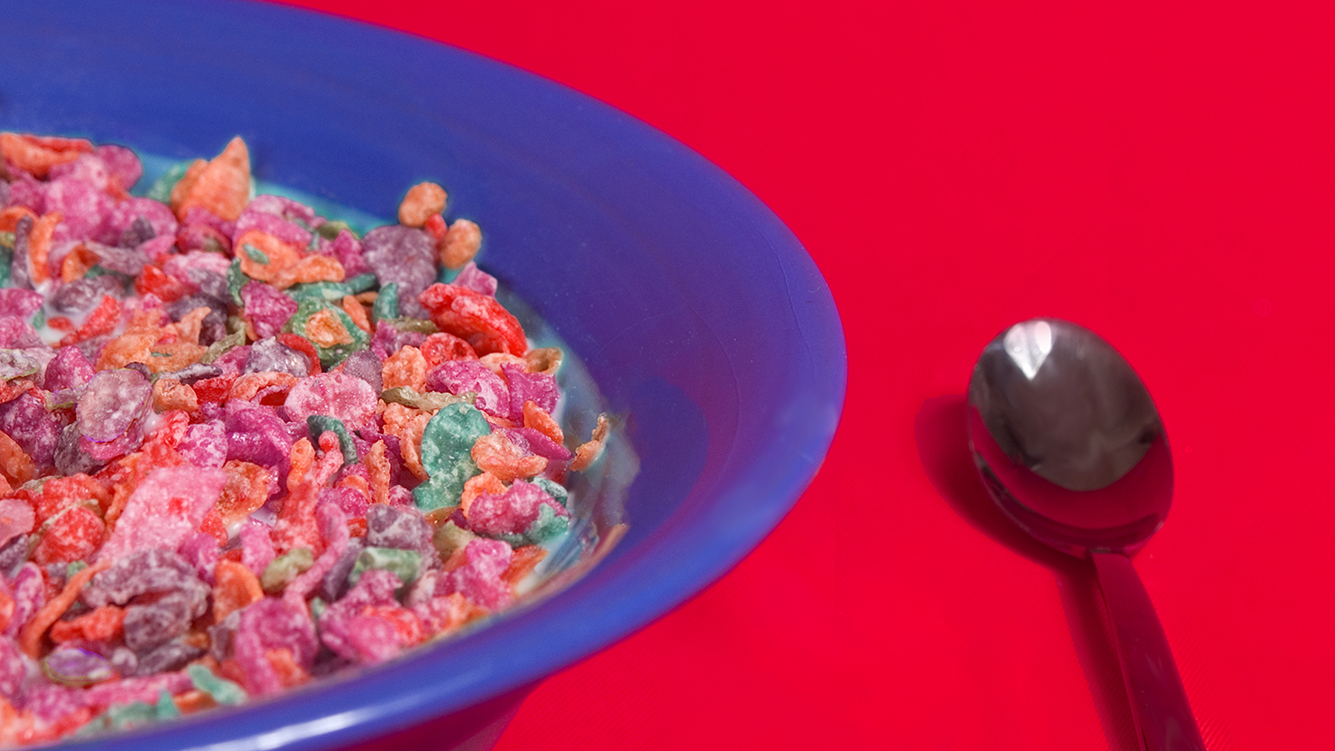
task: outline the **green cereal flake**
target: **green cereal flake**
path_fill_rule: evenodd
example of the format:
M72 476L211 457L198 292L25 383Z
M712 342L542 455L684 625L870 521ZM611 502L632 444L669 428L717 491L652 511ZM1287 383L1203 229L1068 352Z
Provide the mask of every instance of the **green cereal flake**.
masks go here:
M371 569L383 569L394 573L404 584L400 591L404 589L416 579L421 560L420 552L384 547L366 547L357 557L348 578L349 586L355 586L364 572Z
M189 168L190 162L180 162L175 164L159 177L148 190L145 196L163 203L170 203L171 193L176 184L185 174Z
M426 512L459 506L464 484L468 478L477 473L477 469L471 458L465 461L467 466L461 466L458 472L449 476L438 475L419 485L412 491L415 504L419 510Z
M476 398L476 392L465 392L460 395L437 392L420 393L409 387L395 387L382 392L381 399L387 403L396 403L415 408L433 412L437 411L451 404L465 402L472 404Z
M319 298L308 298L300 301L298 309L284 325L283 331L297 334L309 340L306 330L307 321L314 315L327 309L337 317L352 339L351 343L325 347L315 346L323 368L331 369L353 352L365 349L369 343L369 335L358 327L341 307Z
M322 224L316 231L319 236L329 240L335 239L342 230L348 230L356 238L356 234L346 222L338 220L331 220Z
M326 415L311 415L307 417L308 428L312 437L318 444L318 438L326 431L332 431L338 436L345 466L356 463L359 459L351 436L345 425L337 418Z
M321 597L314 597L309 604L312 620L318 623L320 618L329 606Z
M313 566L315 557L310 549L303 547L293 549L275 559L266 567L261 577L260 583L265 592L271 594L280 594L293 579Z
M521 535L503 534L498 536L513 547L542 543L568 531L569 523L568 517L557 516L555 511L551 507L544 504L539 508L537 517Z
M465 461L471 462L471 452L476 440L491 433L490 426L481 412L472 405L465 402L457 402L443 407L427 424L423 433L421 456L422 464L430 477L445 474L455 465Z
M220 705L240 705L246 701L247 695L243 688L234 682L219 677L202 664L195 663L188 666L186 671L195 688L207 694Z
M264 265L269 265L270 261L267 255L260 249L246 242L242 247L243 252L254 262Z
M535 477L531 482L539 487L554 499L558 503L562 506L568 508L568 492L565 487L547 478L541 477Z
M12 248L0 244L0 287L9 287L11 279L12 258L13 258ZM3 235L9 234L12 241L12 233L0 233L0 239L3 239Z
M226 276L228 291L234 305L241 308L244 304L240 293L241 288L249 281L248 277L241 270L239 258L234 258L228 268Z
M470 531L459 527L452 521L448 521L435 532L433 539L433 543L439 553L442 560L447 561L457 551L464 548L470 541L476 538L476 534Z
M402 332L415 332L429 335L439 332L438 327L430 320L408 317L399 317L385 320Z
M374 321L386 320L394 318L399 314L398 283L390 283L382 286L372 307L372 316Z
M244 344L246 338L244 332L237 332L228 335L210 345L201 358L201 362L205 364L209 364L215 361L228 351L236 347Z

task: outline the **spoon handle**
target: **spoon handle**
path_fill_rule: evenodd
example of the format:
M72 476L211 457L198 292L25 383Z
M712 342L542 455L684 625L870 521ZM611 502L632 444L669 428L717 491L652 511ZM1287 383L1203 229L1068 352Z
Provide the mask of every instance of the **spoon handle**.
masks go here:
M1090 552L1114 632L1120 662L1141 747L1145 751L1204 751L1205 747L1187 698L1167 640L1150 599L1129 558L1125 554Z

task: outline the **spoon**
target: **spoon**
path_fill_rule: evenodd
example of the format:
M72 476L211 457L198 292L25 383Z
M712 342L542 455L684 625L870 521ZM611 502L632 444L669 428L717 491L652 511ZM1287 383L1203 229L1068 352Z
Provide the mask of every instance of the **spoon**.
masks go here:
M1034 538L1058 550L1093 562L1108 612L1141 748L1145 751L1205 751L1167 641L1149 597L1129 559L1162 526L1171 504L1173 477L1171 456L1163 426L1149 393L1128 363L1109 345L1087 329L1065 321L1039 318L1014 325L986 346L975 367L969 384L968 432L975 463L993 499L1007 516Z

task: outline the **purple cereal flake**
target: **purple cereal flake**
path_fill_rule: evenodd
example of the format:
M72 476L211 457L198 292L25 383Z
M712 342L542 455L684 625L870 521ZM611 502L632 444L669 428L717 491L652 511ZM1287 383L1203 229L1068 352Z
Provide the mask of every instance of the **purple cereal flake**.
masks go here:
M538 517L540 507L549 506L558 517L569 517L569 512L539 486L517 479L502 495L484 493L478 496L469 507L468 520L473 532L489 536L512 535L522 535Z
M225 473L218 469L205 469L189 465L158 468L147 476L130 496L113 532L98 554L99 559L106 558L116 559L133 551L153 546L175 548L198 528L207 512L212 509L225 483Z
M473 405L479 410L497 417L509 417L511 412L511 398L506 382L478 360L448 360L433 368L427 375L426 384L427 391L446 392L457 395L467 392L474 392L478 395Z
M94 154L101 159L110 175L115 178L121 188L128 191L135 185L142 176L143 171L142 164L139 158L132 150L125 147L112 144L105 144L94 148Z
M361 379L371 386L373 392L378 394L383 390L382 369L382 361L375 353L369 350L360 350L354 352L346 358L340 367L341 372Z
M45 202L46 185L25 174L9 183L9 189L5 207L20 206L26 207L39 215L45 213L46 200Z
M309 361L305 355L283 344L273 337L261 339L252 344L243 373L276 372L289 374L301 378L307 377L309 370Z
M39 361L22 350L0 349L0 380L6 381L34 375L40 377L41 365Z
M197 577L205 583L211 586L214 582L214 571L217 563L219 552L217 539L208 533L198 532L186 538L178 549L178 554L192 566Z
M36 564L29 562L22 567L12 582L14 609L11 619L4 631L4 636L15 637L32 616L46 603L44 580L40 569Z
M222 275L226 275L231 261L220 254L197 250L170 256L162 265L162 270L167 274L187 283L192 283L190 276L190 269L203 270Z
M345 271L345 277L349 278L370 272L371 268L367 263L364 257L362 244L351 232L345 229L340 231L332 242L321 237L317 252L334 257L343 267Z
M283 326L298 309L298 304L291 298L270 285L256 281L250 281L241 288L241 295L243 303L243 315L253 326L258 337L263 338L273 337L280 333Z
M7 434L29 455L39 467L52 463L60 438L61 426L59 421L47 410L41 399L29 392L25 392L9 402L0 405L0 430Z
M276 557L276 552L270 534L270 529L262 523L251 520L246 520L238 533L242 548L242 564L252 571L256 576L262 576L264 571Z
M227 457L228 442L222 421L213 420L188 426L176 449L181 456L196 467L217 469L222 467Z
M365 543L363 538L358 537L349 539L343 552L322 578L319 590L319 596L331 603L341 598L347 590L347 582L348 576L354 566L357 558L365 547Z
M171 593L150 604L132 604L126 609L123 626L125 644L142 656L148 651L156 648L185 633L193 620L204 612L193 613L190 600L185 594Z
M231 253L231 238L212 227L204 224L191 224L182 226L178 231L176 238L177 247L183 252L198 251L204 251L220 253L230 257Z
M291 421L304 421L311 415L328 415L339 419L350 430L355 430L373 420L379 396L367 382L354 376L339 372L329 372L303 379L292 387L284 407L284 412Z
M232 401L227 404L225 425L228 441L227 460L235 459L274 468L278 471L279 483L285 483L290 461L291 440L283 422L271 408L244 402Z
M48 300L50 310L58 314L68 316L76 316L90 311L107 297L120 300L124 295L124 290L119 280L109 274L93 277L84 277L58 287Z
M465 549L466 564L437 578L436 595L447 595L457 592L477 604L492 610L501 609L513 599L510 586L502 577L509 566L513 555L513 549L504 541L479 538L469 541Z
M91 442L108 442L124 434L133 422L145 412L152 393L152 385L148 379L134 370L124 368L100 371L89 382L76 410L80 433Z
M190 612L201 612L210 592L208 587L198 579L194 565L175 550L162 547L145 547L121 558L108 568L96 575L80 594L81 601L92 609L110 604L123 605L139 595L157 593L178 593L184 595Z
M34 291L10 288L0 289L0 315L24 318L29 318L42 307L44 300L42 295Z
M473 261L469 261L460 271L452 283L472 290L494 298L498 287L497 279L478 268Z
M94 243L89 243L85 246L99 258L99 265L106 269L130 276L137 276L151 259L149 254L140 246L134 247L122 247L118 245Z
M49 183L46 192L45 213L58 212L64 217L53 233L53 241L92 239L99 236L107 215L113 207L113 202L107 194L90 184L74 178L60 178Z
M174 238L178 230L177 219L169 207L162 203L145 197L133 197L112 206L97 240L106 245L118 245L124 233L137 219L141 218L148 222L153 231L152 238L168 236Z
M211 364L195 363L178 370L162 374L163 376L172 378L188 385L192 385L200 380L222 376L222 370Z
M555 409L559 396L559 391L556 380L553 376L542 373L528 373L523 368L510 364L502 364L501 369L508 383L510 398L510 419L521 423L523 419L523 407L526 401L531 401L544 411L550 413Z
M384 504L374 504L365 515L367 525L366 544L373 547L393 548L419 552L421 563L419 572L440 566L439 554L433 543L434 530L416 507L397 508Z
M137 659L134 673L139 676L147 676L185 668L189 663L205 655L205 650L187 643L179 639L175 639L155 648Z
M404 315L422 318L428 318L425 308L418 302L418 296L435 281L437 256L433 238L423 230L399 225L388 225L371 230L362 240L363 256L383 286L392 283L398 283L400 310Z
M116 246L123 248L136 248L143 243L156 237L156 233L149 221L142 216L135 218L131 225L122 232Z
M81 473L91 474L104 463L92 457L85 447L88 443L78 432L77 424L72 423L63 427L53 461L58 472L66 476Z
M311 232L273 213L256 209L253 200L237 219L232 239L235 243L245 232L253 230L265 233L299 249L305 249L311 242Z
M12 638L8 636L0 636L0 695L11 702L16 703L21 702L21 695L27 671L27 667L22 654Z

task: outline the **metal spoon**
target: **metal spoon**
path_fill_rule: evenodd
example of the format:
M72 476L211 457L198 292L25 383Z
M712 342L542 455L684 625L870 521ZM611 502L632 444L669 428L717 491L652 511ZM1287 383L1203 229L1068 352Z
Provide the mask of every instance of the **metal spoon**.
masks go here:
M974 369L969 386L968 432L976 465L995 502L1018 525L1042 543L1093 562L1112 625L1141 748L1147 751L1205 751L1161 624L1129 558L1163 525L1171 503L1173 480L1171 456L1162 423L1147 390L1128 363L1109 344L1079 325L1052 319L1034 319L1013 326L987 345Z

